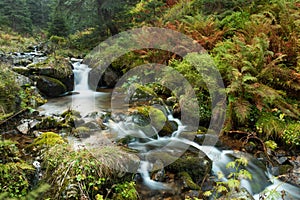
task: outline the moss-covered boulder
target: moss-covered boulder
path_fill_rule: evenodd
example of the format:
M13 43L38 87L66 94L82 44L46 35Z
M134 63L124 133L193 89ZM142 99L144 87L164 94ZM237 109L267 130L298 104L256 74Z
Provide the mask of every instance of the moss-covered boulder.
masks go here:
M37 87L45 96L50 97L56 97L61 95L74 89L74 75L72 70L72 66L69 61L63 58L57 57L50 57L42 62L30 64L25 68L19 67L14 67L14 71L21 74L29 77L37 82Z
M35 79L37 83L37 87L45 96L50 97L56 97L65 93L68 91L66 86L60 81L57 79L51 77L45 76L35 76L34 80Z
M152 132L154 127L160 136L170 136L173 132L177 130L178 126L175 121L169 121L167 117L166 112L163 107L159 108L157 108L153 106L139 106L141 107L136 107L132 114L133 118L133 121L140 126L143 127L143 130L147 131L148 129Z
M173 173L182 178L182 174L185 174L184 179L188 179L187 173L191 178L192 180L188 181L190 182L190 186L188 186L192 189L196 188L195 187L194 183L199 184L203 181L204 178L208 176L211 172L212 168L212 162L208 157L203 154L197 154L193 152L187 151L179 158L174 162L167 166L166 166L165 170Z

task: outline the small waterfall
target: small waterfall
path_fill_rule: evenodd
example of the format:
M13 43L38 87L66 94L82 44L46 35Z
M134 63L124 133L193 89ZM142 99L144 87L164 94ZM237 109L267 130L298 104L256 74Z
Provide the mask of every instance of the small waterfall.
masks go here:
M75 78L75 91L89 91L88 80L88 76L89 72L91 69L86 65L81 63L81 61L80 61L73 63L74 70L73 70Z
M75 87L74 92L80 94L72 95L72 109L74 109L81 112L81 113L85 114L93 112L97 110L97 108L95 105L95 98L97 94L93 91L89 89L88 80L88 76L91 69L88 65L84 64L81 64L82 60L74 59L71 60L75 61L73 64L74 69L73 69L75 81Z
M90 113L98 111L101 109L106 109L104 110L110 109L110 94L103 92L96 92L89 89L88 82L88 76L90 69L88 65L82 64L82 59L78 59L72 58L71 60L73 68L75 83L74 82L75 87L72 95L69 95L53 99L49 99L47 103L39 107L39 111L43 114L49 115L54 114L59 114L63 111L67 109L73 109L78 111L84 116Z

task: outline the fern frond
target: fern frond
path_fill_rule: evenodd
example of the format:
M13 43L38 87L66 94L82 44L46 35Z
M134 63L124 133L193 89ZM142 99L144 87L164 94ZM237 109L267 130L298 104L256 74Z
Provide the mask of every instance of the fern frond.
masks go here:
M250 115L251 108L251 104L247 101L240 98L240 99L234 102L233 103L233 108L235 115L237 118L238 122L243 123L241 124L245 123Z

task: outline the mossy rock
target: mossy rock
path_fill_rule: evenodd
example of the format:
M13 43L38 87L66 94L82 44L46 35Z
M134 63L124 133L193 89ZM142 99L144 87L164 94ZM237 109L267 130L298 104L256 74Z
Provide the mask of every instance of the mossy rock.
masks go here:
M145 126L149 124L150 122L152 126L154 126L157 130L161 130L167 120L167 118L163 111L160 110L160 109L152 107L153 106L140 106L142 107L137 107L136 111L133 115L135 119L135 123L136 123L141 126Z
M75 116L79 118L81 117L81 115L79 111L69 109L67 110L66 110L60 115L65 118L66 116L71 115Z
M190 175L186 172L181 172L177 175L179 175L181 180L183 181L184 185L185 188L195 190L199 190L201 189L200 186L195 183L194 182Z
M57 79L51 77L45 76L37 76L34 78L37 82L37 87L45 96L50 97L57 97L67 92L67 88L62 82Z
M36 129L44 129L44 130L56 128L60 127L61 124L58 119L54 118L55 117L47 116L49 117L44 117L41 122L36 125Z
M38 76L45 76L57 79L65 85L67 91L72 91L74 88L74 75L71 63L67 60L65 58L59 57L49 57L49 58L45 60L42 62L31 64L27 66L29 70L29 74L33 76L35 75Z
M29 147L35 147L39 149L44 148L49 148L59 144L64 144L65 142L61 136L54 132L45 132L40 135L40 136L35 139L33 143L28 146Z
M91 131L90 128L83 126L82 126L75 128L72 132L72 134L76 137L83 137Z
M206 156L200 156L197 154L187 151L179 158L177 160L166 167L166 170L176 174L178 173L185 172L189 174L194 182L197 183L201 182L207 175L211 173L212 167L212 161Z
M63 78L68 77L73 74L72 67L72 66L69 62L69 61L64 58L60 57L50 57L42 62L41 62L28 65L29 70L30 68L31 74L33 74L44 75L53 77L59 79Z
M12 70L17 73L25 76L29 76L30 75L30 71L27 67L19 66L17 67L13 67Z
M157 95L153 89L152 88L139 84L135 83L131 85L128 90L130 94L130 97L129 102L132 103L142 101L142 102L147 101L153 100L152 99L157 97Z

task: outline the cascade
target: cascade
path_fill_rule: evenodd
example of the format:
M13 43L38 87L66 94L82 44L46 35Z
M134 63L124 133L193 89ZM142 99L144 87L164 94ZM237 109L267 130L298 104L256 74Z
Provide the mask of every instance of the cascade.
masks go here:
M91 91L89 90L88 81L88 76L89 72L91 69L86 65L81 63L80 59L79 61L74 63L73 65L74 69L73 69L75 80L75 91Z

